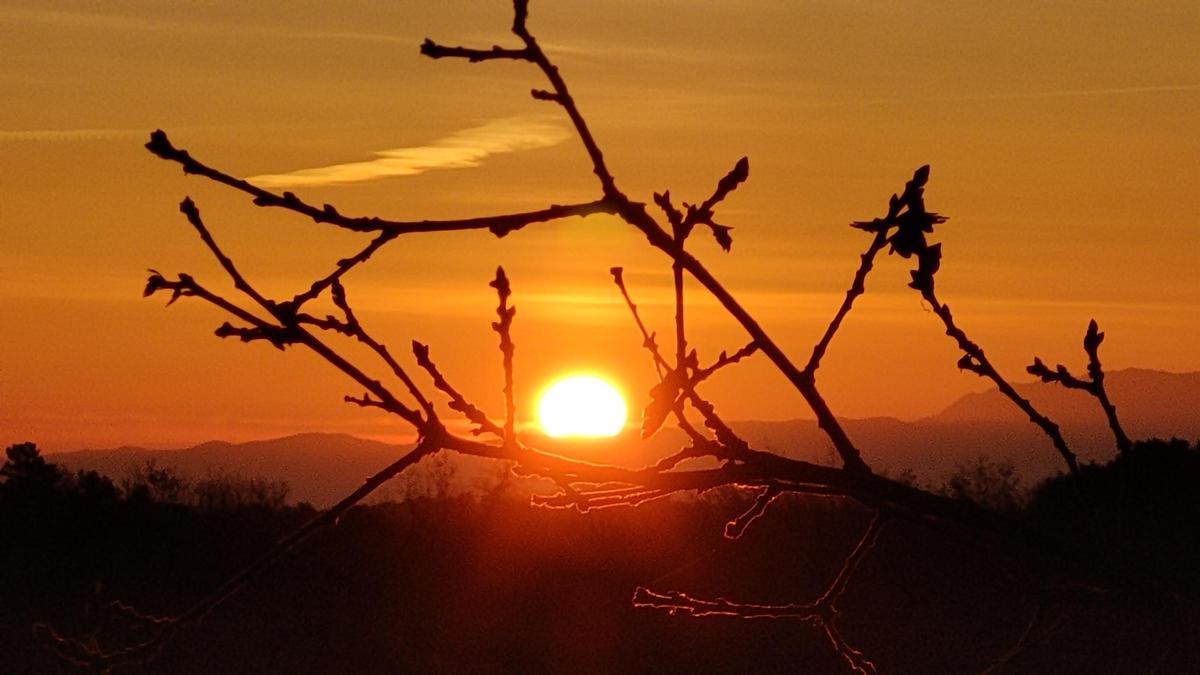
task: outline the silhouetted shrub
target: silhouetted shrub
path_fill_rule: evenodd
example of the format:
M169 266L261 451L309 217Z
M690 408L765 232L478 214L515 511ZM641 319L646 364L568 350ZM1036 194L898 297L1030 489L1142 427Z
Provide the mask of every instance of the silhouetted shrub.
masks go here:
M1027 503L1027 493L1022 489L1020 476L1011 460L1006 459L992 460L984 456L979 456L974 461L959 464L956 469L945 481L938 491L942 494L957 499L965 499L985 508L1001 513L1016 513Z
M286 482L271 480L259 477L246 477L216 473L191 484L189 492L190 504L201 511L233 511L243 509L257 509L276 511L284 507L290 489Z
M1061 476L1049 480L1035 490L1028 512L1031 521L1102 560L1117 570L1168 590L1194 593L1200 589L1200 490L1200 447L1178 439L1167 441L1155 439L1138 442L1107 464L1083 466L1075 477Z
M179 476L173 468L160 466L155 458L150 458L143 464L133 468L121 481L122 490L128 500L147 500L168 503L185 503L190 485L187 480Z

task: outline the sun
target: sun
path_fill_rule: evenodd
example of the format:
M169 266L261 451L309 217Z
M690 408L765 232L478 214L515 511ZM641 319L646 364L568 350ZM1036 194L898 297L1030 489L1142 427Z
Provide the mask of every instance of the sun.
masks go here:
M627 415L627 404L619 390L603 378L592 375L571 375L554 381L542 392L538 405L538 418L540 426L547 435L554 438L575 437L611 437L619 434L624 427Z

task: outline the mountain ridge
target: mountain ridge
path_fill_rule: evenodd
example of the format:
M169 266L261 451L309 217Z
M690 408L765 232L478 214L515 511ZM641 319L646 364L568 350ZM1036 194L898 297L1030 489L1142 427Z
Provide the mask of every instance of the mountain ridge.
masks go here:
M327 507L409 448L403 444L391 444L341 433L301 432L288 436L237 443L213 439L187 448L154 450L133 446L52 453L46 457L73 470L96 470L118 479L152 459L191 478L218 475L260 476L289 483L292 499ZM1012 462L1029 484L1062 470L1061 460L1042 433L997 390L966 394L937 414L911 421L884 416L841 420L874 469L894 473L912 469L920 480L937 484L957 466L981 455ZM1106 384L1127 432L1135 439L1152 437L1200 439L1200 372L1178 373L1145 369L1125 369L1107 374ZM1058 386L1034 381L1014 384L1014 388L1062 426L1064 436L1083 461L1105 461L1116 452L1104 414L1092 396ZM825 464L839 464L828 441L812 419L748 420L730 423L752 446L798 459ZM583 458L643 466L676 450L686 439L676 429L666 429L642 444L634 430L611 440L568 442L538 438L539 444ZM452 464L423 462L399 491L409 495L417 484L449 480L434 474L451 472L458 489L475 490L500 481L501 465L477 458L456 456Z

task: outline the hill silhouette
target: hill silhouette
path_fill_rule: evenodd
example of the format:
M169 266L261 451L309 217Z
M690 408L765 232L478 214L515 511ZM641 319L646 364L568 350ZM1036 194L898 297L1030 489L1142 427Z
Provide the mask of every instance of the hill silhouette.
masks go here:
M963 396L938 414L910 422L884 417L844 421L845 427L860 444L874 466L894 473L911 468L920 480L937 483L960 464L983 455L990 459L1011 461L1029 484L1061 472L1063 463L1049 447L1045 437L999 392L994 389ZM1126 430L1134 438L1200 438L1200 419L1195 415L1200 406L1200 373L1173 373L1141 369L1126 369L1107 374L1106 384ZM1065 437L1083 462L1106 462L1116 453L1112 437L1101 409L1090 396L1038 382L1014 384L1015 389L1061 426ZM781 422L743 422L735 426L754 445L794 457L820 461L822 452L828 457L828 442L812 420L793 420Z
M153 450L135 447L55 453L52 460L72 469L94 470L118 479L151 459L189 477L202 477L211 473L263 477L288 482L291 499L325 508L361 484L362 480L405 451L406 447L341 434L305 433L286 437L242 443L212 441L182 450ZM846 428L861 444L875 467L894 473L911 469L921 481L938 484L960 464L985 454L991 460L1010 460L1028 484L1059 473L1062 464L1054 453L1047 451L1046 440L998 391L967 394L936 415L909 422L887 417L843 420ZM1125 427L1134 438L1161 437L1200 438L1200 373L1175 373L1129 368L1109 374L1107 384ZM1014 386L1061 425L1068 440L1084 462L1108 460L1114 453L1111 434L1100 409L1090 397L1055 386L1029 381ZM835 460L827 437L811 419L779 421L745 421L733 423L735 429L754 446L791 457L832 464ZM676 450L685 440L677 429L664 429L647 443L640 443L633 432L612 439L570 442L539 438L539 445L563 454L634 466L648 464ZM426 462L381 497L399 498L408 490L439 481L451 494L489 489L502 479L499 466L475 457L449 456L437 464Z
M319 532L296 554L185 634L170 640L142 671L154 673L775 672L847 673L820 633L798 621L749 621L731 616L697 622L639 609L629 602L631 590L649 578L668 587L687 586L714 597L807 599L821 593L868 512L850 501L786 494L739 542L723 537L724 523L752 502L745 492L722 487L698 497L651 501L639 507L579 511L534 508L519 490L354 507L336 527ZM863 644L883 672L1038 672L1194 672L1198 662L1195 613L1200 555L1200 503L1191 487L1200 471L1200 448L1181 443L1139 443L1119 460L1046 483L1022 516L1117 570L1135 572L1155 596L1113 592L1055 599L1032 588L1058 589L1077 569L999 538L986 545L910 519L893 519L876 545L883 555L866 561L847 595L845 633ZM0 561L0 659L9 673L80 673L28 634L33 623L46 621L91 635L144 634L141 624L103 623L108 600L119 599L156 614L182 611L203 592L313 515L311 509L255 504L213 509L153 500L153 493L120 494L38 460L31 446L11 453L0 488L0 528L11 540ZM1106 531L1117 536L1093 540L1093 511L1078 509L1076 486L1102 507ZM1013 650L1033 615L1047 618L1021 650Z

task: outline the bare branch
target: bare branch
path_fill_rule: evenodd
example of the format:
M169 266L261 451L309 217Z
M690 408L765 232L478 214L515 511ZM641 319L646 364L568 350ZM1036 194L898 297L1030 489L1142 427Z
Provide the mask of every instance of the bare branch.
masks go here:
M478 435L486 432L504 438L504 429L489 418L485 413L465 399L444 377L429 356L429 347L413 339L411 348L418 363L430 376L436 388L450 397L449 407L461 413L477 427L471 433Z
M983 351L955 322L949 307L941 304L936 296L934 278L940 266L941 244L928 244L925 234L933 232L934 226L947 220L944 216L927 211L924 199L924 187L929 177L929 165L917 169L900 196L892 195L887 217L853 223L854 227L875 233L876 237L868 251L873 256L872 250L879 241L880 236L886 236L892 252L906 258L917 257L918 268L912 272L911 288L919 291L945 326L947 335L954 339L964 355L958 362L958 367L989 379L1048 436L1072 473L1077 470L1077 460L1061 435L1058 425L1039 412L1004 379L989 361ZM864 255L864 266L860 267L856 283L870 268ZM853 299L849 293L842 307L847 311ZM823 341L814 352L818 364L822 345ZM836 316L830 330L835 330L840 318Z
M844 561L838 573L821 597L812 603L767 604L734 602L723 598L711 600L701 599L677 591L659 592L642 587L636 588L633 599L634 606L668 611L673 614L682 612L694 617L726 616L750 619L797 619L809 622L822 630L834 649L854 672L869 675L876 673L878 669L861 651L850 646L842 636L836 625L837 606L861 560L876 542L881 525L881 514L877 511L855 547ZM763 497L772 493L768 490ZM760 499L756 506L764 501Z
M1059 365L1052 371L1036 356L1033 363L1027 367L1027 371L1048 383L1056 382L1067 388L1082 390L1096 397L1104 412L1119 451L1125 452L1132 448L1132 442L1123 429L1116 412L1116 406L1109 400L1104 383L1104 373L1098 354L1098 349L1104 338L1104 333L1099 331L1097 322L1093 319L1089 323L1088 329L1083 341L1083 347L1089 358L1088 368L1089 380L1074 377L1064 365Z
M224 254L203 222L198 209L189 196L180 203L180 211L185 214L188 221L196 230L205 244L210 250L234 282L236 288L273 314L277 311L274 303L269 301L254 289L239 272L231 259Z
M388 411L398 415L418 429L423 428L426 423L419 413L405 406L380 382L366 375L363 371L311 334L301 328L298 319L281 312L288 322L282 325L275 325L258 318L246 310L203 288L190 275L180 274L177 281L167 280L158 272L152 270L144 295L148 296L160 290L172 290L172 300L185 296L195 296L221 308L255 327L259 331L247 333L227 324L218 329L218 335L255 339L260 332L264 338L280 344L302 344L310 348L321 357L379 398L386 406ZM276 304L264 299L271 306Z
M507 277L502 267L497 267L495 278L489 285L496 289L498 297L498 305L496 311L499 320L491 325L500 338L499 347L501 352L504 375L504 383L503 392L505 396L506 412L504 428L504 441L509 444L515 441L514 427L516 410L514 384L514 370L513 363L515 347L511 337L511 326L517 308L508 306L508 300L511 295L511 288Z
M693 449L708 449L716 456L734 460L743 454L747 445L716 416L715 409L696 392L695 386L707 376L697 379L688 377L686 373L688 367L695 368L694 358L685 358L684 364L678 369L672 368L660 353L653 334L648 332L624 282L622 268L614 267L609 270L644 338L643 345L652 355L659 375L659 382L651 391L652 400L643 414L642 435L647 438L659 429L667 416L673 412L681 429L693 439ZM706 426L714 430L721 445L714 445L694 428L687 420L683 410L681 396L689 401L705 418ZM692 455L692 449L684 449L675 462Z
M992 380L998 390L1008 398L1038 426L1050 439L1055 448L1062 457L1070 472L1075 473L1078 469L1076 457L1065 441L1057 424L1041 413L1026 399L1019 394L1006 379L1001 376L978 345L970 340L963 330L958 327L948 306L940 304L931 286L922 292L924 297L930 304L934 312L942 321L946 328L946 334L953 339L966 356L958 362L959 367L971 371L980 376Z
M732 239L729 233L733 228L719 224L714 221L713 208L724 199L743 182L747 179L749 170L749 161L747 157L742 157L730 172L719 181L714 193L699 206L685 205L687 209L687 214L683 221L681 229L689 233L695 224L704 224L709 227L716 241L725 252L730 252L732 244Z
M869 468L816 388L814 377L799 370L754 319L699 261L684 250L647 212L644 204L632 201L619 190L605 162L603 154L571 95L557 67L552 64L526 26L528 3L524 0L515 0L513 32L524 42L533 60L551 84L552 95L547 92L541 98L552 99L562 107L571 121L588 155L601 186L605 203L613 208L616 214L642 232L653 246L668 254L704 286L743 327L768 357L802 395L818 419L818 426L829 436L844 464L849 470L861 473L871 473ZM736 186L738 170L736 165L730 179Z
M149 270L151 274L142 297L149 297L162 290L171 290L171 297L167 304L171 305L181 297L198 297L218 307L261 330L282 330L281 326L275 326L203 287L189 274L180 273L175 281L166 279L162 274L155 270Z
M716 372L721 369L735 364L752 355L758 350L758 345L752 342L740 348L730 356L726 351L722 351L715 362L709 366L695 370L691 378L692 385L695 386L707 379Z
M876 234L870 245L860 258L860 265L856 272L852 283L846 294L842 304L828 326L824 334L815 346L808 362L803 371L811 376L815 376L816 371L829 346L847 314L851 311L856 298L865 292L865 281L873 266L874 260L877 254L887 244L887 229L880 229Z
M460 47L446 47L427 39L420 45L420 54L434 59L447 58L464 58L473 63L490 60L510 60L531 61L532 57L528 49L505 49L497 45L485 50Z
M298 311L303 304L319 296L325 289L338 282L340 278L356 266L367 261L377 250L397 237L399 233L391 232L383 232L374 238L368 245L355 255L338 261L334 270L329 274L315 281L308 290L295 296L291 301L291 305L294 310Z
M386 406L380 401L371 398L369 393L365 393L360 397L356 397L351 395L347 395L343 397L344 402L356 405L360 407L369 408L377 408L386 410Z
M225 322L214 331L215 336L223 338L232 337L238 338L243 342L250 342L260 340L264 340L269 342L278 349L282 350L288 345L298 340L285 329L281 329L270 326L256 327L236 327L227 322Z
M306 203L291 192L276 194L208 166L194 159L186 150L175 148L162 130L155 130L145 147L160 158L180 164L186 174L199 175L241 191L253 197L256 206L284 208L306 216L318 223L326 223L357 232L387 232L396 235L425 232L441 232L475 230L488 230L497 237L502 237L527 225L575 216L584 216L602 213L616 214L616 208L606 200L566 205L553 205L545 209L520 213L451 220L396 221L375 217L349 217L342 214L334 206L327 204L320 208Z
M660 382L663 378L663 369L670 369L659 353L654 333L649 332L641 318L637 306L630 297L623 278L623 267L612 267L609 272L613 277L615 284L619 289L630 311L637 326L643 337L643 345L651 354Z
M729 539L739 539L750 525L764 514L769 505L782 494L783 490L777 485L768 485L759 495L749 509L734 519L726 523L724 536Z
M344 288L336 278L331 279L332 290L331 295L336 306L342 310L346 318L345 325L349 330L351 334L377 354L393 373L404 385L426 414L425 422L431 422L437 417L434 408L405 370L391 354L387 347L376 340L366 331L358 320L347 300Z

